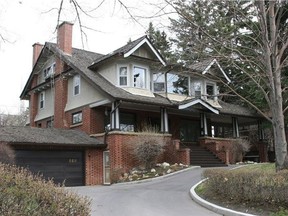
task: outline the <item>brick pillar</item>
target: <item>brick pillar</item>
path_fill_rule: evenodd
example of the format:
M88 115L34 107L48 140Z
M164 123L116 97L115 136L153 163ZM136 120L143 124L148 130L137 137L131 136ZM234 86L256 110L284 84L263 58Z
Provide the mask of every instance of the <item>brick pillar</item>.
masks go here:
M103 150L101 149L87 149L85 152L85 185L94 185L103 184Z
M69 127L68 122L70 121L67 121L64 110L67 103L68 85L68 81L66 78L62 77L61 77L55 81L55 90L56 94L55 94L54 113L54 127L57 128L67 128Z
M67 54L71 55L72 53L72 36L73 24L68 22L64 22L58 26L57 44L60 49Z
M39 43L36 43L32 45L33 49L32 65L32 67L34 66L42 50L43 46L43 45Z
M29 104L29 111L30 125L31 127L35 127L37 126L35 122L34 121L35 118L37 114L38 110L38 93L34 92L32 92L30 97ZM37 86L37 83L38 75L34 75L31 86L31 88L35 88L33 87Z

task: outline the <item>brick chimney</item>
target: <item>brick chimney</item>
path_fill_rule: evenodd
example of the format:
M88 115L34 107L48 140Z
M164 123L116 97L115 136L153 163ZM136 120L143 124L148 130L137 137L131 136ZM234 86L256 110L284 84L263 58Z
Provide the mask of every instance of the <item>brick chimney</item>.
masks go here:
M65 21L66 22L64 22L58 26L58 29L57 34L58 32L57 39L57 44L60 49L67 54L71 55L72 53L72 34L73 24Z
M32 63L32 67L34 66L42 50L43 46L43 45L37 42L38 43L35 43L32 45L33 49L33 54Z

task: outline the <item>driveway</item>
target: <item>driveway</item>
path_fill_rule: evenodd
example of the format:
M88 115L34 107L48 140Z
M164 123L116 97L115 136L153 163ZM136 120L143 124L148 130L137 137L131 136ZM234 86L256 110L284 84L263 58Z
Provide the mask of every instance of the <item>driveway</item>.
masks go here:
M155 179L152 181L133 184L116 184L109 186L96 186L74 187L70 189L81 195L89 196L92 200L92 216L139 216L200 216L211 216L220 215L203 208L192 200L189 195L189 189L195 184L201 180L201 174L203 169L199 168L195 168L184 172L160 179Z

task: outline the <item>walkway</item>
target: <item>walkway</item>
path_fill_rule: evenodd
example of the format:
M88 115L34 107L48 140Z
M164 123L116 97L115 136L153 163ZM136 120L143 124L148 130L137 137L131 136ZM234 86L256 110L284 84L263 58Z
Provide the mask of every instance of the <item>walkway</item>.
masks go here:
M217 214L202 207L193 201L189 195L189 189L195 184L201 180L201 174L204 169L196 168L184 172L161 179L155 179L149 182L132 184L116 184L109 186L92 186L78 187L70 188L79 194L87 196L92 199L92 216L139 216L191 216L195 215L200 216L216 216Z

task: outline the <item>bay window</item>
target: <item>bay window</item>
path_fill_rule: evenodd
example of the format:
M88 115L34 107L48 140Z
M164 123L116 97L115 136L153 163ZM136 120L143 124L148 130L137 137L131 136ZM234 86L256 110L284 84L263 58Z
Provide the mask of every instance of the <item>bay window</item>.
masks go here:
M134 65L133 74L133 86L139 88L146 88L146 69L141 67L135 66Z
M127 66L123 66L119 67L119 85L122 86L127 86L128 84L128 73Z

